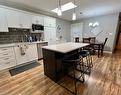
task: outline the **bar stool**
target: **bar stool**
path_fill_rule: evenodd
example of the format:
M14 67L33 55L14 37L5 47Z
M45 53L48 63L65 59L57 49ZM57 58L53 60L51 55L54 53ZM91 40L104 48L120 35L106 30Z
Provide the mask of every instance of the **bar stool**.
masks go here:
M73 75L67 75L70 77L74 79L75 91L76 92L72 92L72 91L68 89L68 91L69 91L75 95L77 94L77 89L76 85L77 81L84 82L85 81L84 77L84 73L82 71L84 70L83 65L84 67L83 61L83 57L78 54L74 54L70 56L64 58L63 61L62 61L66 68L65 68L64 72L67 71L65 72L69 74L70 71L74 72L73 73ZM76 77L76 71L80 73L80 76ZM71 71L70 69L71 67ZM80 80L81 79L83 80Z
M87 50L83 50L79 52L79 56L82 56L84 60L85 58L86 60L86 62L83 61L84 65L84 71L81 72L84 72L86 74L90 74L91 72L91 68L93 67L92 58L89 51Z

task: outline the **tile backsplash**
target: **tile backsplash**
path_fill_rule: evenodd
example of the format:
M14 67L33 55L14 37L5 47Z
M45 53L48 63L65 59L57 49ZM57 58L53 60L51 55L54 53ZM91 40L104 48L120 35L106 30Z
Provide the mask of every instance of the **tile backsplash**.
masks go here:
M9 28L9 32L0 32L0 44L13 43L22 42L22 41L26 42L29 40L27 39L30 35L33 39L33 42L36 35L37 40L43 40L43 34L41 33L31 33L29 29L21 29Z

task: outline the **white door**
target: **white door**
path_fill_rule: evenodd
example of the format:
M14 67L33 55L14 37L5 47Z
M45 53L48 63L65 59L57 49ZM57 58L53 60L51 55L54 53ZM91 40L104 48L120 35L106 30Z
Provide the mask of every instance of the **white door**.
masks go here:
M25 13L21 12L20 15L20 27L22 28L26 28L30 29L32 25L32 15L28 14L30 13Z
M71 41L74 42L76 37L79 37L79 40L82 41L82 37L83 27L83 23L74 23L76 24L71 24Z
M6 18L5 9L1 8L0 9L0 32L8 32L7 19Z
M20 21L19 23L20 16L20 12L13 10L6 9L6 13L7 17L8 27L16 28L20 28Z

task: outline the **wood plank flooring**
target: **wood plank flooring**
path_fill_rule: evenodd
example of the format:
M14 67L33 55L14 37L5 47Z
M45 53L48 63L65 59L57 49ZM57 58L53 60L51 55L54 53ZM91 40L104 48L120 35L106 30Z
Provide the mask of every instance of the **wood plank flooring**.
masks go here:
M85 76L86 80L84 84L80 83L78 83L78 95L121 95L121 51L119 51L112 55L110 54L104 54L104 56L100 58L96 58L98 57L96 56L93 57L94 66L92 72L90 76ZM55 83L50 79L44 75L43 70L43 65L41 65L39 66L34 68L30 70L24 72L20 74L14 76L10 76L8 70L6 70L0 71L0 95L72 95L72 94L56 83ZM68 84L64 83L68 86L72 87L73 85L70 84L69 81L68 82ZM40 61L40 64L43 64L43 61ZM68 80L68 78L66 79Z

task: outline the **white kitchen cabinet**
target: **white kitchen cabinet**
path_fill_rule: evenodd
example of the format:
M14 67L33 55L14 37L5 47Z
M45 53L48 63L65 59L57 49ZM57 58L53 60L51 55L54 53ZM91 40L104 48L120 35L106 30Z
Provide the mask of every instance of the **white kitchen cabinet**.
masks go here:
M28 50L27 48L27 53L28 61L32 61L38 59L37 46L37 44L30 44Z
M49 27L56 27L56 19L54 18L45 16L44 19L44 26Z
M37 59L38 59L37 49L37 45L35 44L29 44L31 45L26 44L24 45L27 45L28 48L26 50L24 55L21 55L21 51L19 45L15 47L14 48L16 57L17 65L26 63L32 61L36 60Z
M0 32L8 32L7 19L6 18L5 9L1 8L0 9Z
M18 11L7 9L6 8L6 13L8 25L8 27L15 28L20 28L20 12Z
M39 16L34 15L32 18L32 24L37 24L44 25L44 19L42 15L37 15Z
M83 23L73 23L75 24L71 24L71 41L74 42L76 37L79 37L79 40L82 41L82 37L83 29Z
M18 11L16 10L6 9L6 13L8 25L8 27L15 28L29 28L27 29L31 28L32 22L32 17L29 13L25 12Z
M20 15L19 24L20 22L20 27L22 28L26 28L30 29L32 26L32 15L28 14L30 13L25 13L21 12Z
M44 30L44 37L45 41L49 42L47 43L50 44L55 43L56 39L56 28L49 27L45 27Z
M17 47L14 47L16 59L17 65L22 64L28 62L28 60L27 53L25 51L25 55L21 55L21 51L19 46L15 46Z
M11 67L16 66L16 61L13 47L7 47L3 48L0 48L0 70L6 69Z

